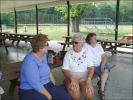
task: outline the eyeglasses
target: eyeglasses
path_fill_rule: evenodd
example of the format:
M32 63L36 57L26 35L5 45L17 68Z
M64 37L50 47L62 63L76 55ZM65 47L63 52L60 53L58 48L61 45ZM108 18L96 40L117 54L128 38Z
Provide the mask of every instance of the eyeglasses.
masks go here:
M81 42L73 41L72 40L72 44L79 44Z

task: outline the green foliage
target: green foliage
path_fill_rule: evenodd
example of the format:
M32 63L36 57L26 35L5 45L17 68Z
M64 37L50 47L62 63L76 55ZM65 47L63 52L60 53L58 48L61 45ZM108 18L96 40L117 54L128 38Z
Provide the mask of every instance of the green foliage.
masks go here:
M91 4L77 4L79 5L75 5L71 6L70 15L71 18L75 18L76 17L81 18L85 10L90 8L91 6Z
M99 17L100 13L98 10L98 7L97 9L96 5L91 4L88 9L85 10L83 14L83 18L84 17L94 18Z
M132 0L132 2L130 1L125 1L127 2L121 1L120 12L120 21L127 22L133 22L133 4L132 6L133 2Z
M14 14L12 13L4 13L3 15L2 13L1 20L2 22L0 23L10 25L14 23Z
M67 20L67 7L66 6L64 7L56 7L55 10L58 14L59 16L60 14L60 18L62 21Z
M116 9L115 5L111 5L107 3L103 3L97 6L98 8L99 13L100 11L100 17L103 18L112 18L110 19L115 20L115 9L116 11L115 7Z
M71 18L75 18L76 17L81 18L85 10L89 8L91 4L77 4L79 5L74 5L70 6L70 16ZM65 16L62 16L62 19L66 19L67 17L67 7L60 7L55 9L57 12L62 14L63 15Z
M105 2L89 3L83 4L71 5L70 10L70 16L71 18L75 18L79 20L82 18L110 18L114 21L115 21L116 3L116 2L111 1L113 2ZM54 7L39 9L40 20L44 18L47 19L51 13L52 16L52 14L59 20L55 23L66 23L67 21L67 6L63 6L65 7ZM130 1L121 0L120 3L120 14L119 21L122 22L133 22L133 14L132 5L133 1L128 0ZM31 23L31 22L35 23L35 10L32 12L32 10L26 10L28 11L17 12L21 18L21 20L20 20L23 25L24 21L24 19L26 23ZM6 24L9 25L14 23L14 14L12 13L3 13L2 16L2 24ZM49 15L47 16L43 17L47 14ZM34 14L29 14L32 13L33 13ZM26 19L28 20L25 20Z

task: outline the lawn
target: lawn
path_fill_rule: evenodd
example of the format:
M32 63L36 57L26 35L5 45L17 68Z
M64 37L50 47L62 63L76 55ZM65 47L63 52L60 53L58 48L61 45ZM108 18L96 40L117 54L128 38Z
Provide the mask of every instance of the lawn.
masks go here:
M82 33L85 37L89 32L93 32L97 33L97 37L100 39L112 39L110 40L114 39L115 35L114 30L114 26L107 26L107 27L103 25L89 26L84 25L80 25L80 32L78 33ZM63 40L62 36L65 35L67 35L67 25L63 24L48 24L46 25L39 25L39 33L45 34L48 35L49 39L54 40ZM27 25L26 28L26 33L25 30L24 25L19 25L18 28L18 33L25 34L36 34L36 26L34 25ZM128 34L132 34L132 25L119 25L119 31L118 38L122 38L123 35ZM6 31L14 32L12 31L14 31L13 27L12 29L6 29ZM71 32L70 31L70 35L76 34Z

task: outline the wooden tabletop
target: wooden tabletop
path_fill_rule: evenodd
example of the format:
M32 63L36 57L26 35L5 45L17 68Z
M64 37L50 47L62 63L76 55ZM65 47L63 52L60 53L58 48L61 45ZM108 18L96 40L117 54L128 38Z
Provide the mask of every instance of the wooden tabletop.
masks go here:
M133 45L133 42L132 41L120 40L116 40L118 41L114 40L102 39L103 40L99 39L98 38L98 42L101 42L112 43L125 44Z
M9 35L13 35L24 36L35 36L32 34L26 34L14 33L4 32L0 32L0 34L1 34L5 35L3 34L7 35L5 34Z

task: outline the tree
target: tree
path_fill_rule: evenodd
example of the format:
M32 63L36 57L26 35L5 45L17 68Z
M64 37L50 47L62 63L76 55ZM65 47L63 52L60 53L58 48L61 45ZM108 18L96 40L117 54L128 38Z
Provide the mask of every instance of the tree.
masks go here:
M2 13L1 18L2 22L1 23L3 24L10 25L14 23L14 14L12 13Z
M111 18L114 22L115 20L115 12L116 8L115 10L115 5L111 5L107 3L103 3L99 5L98 8L100 13L101 13L100 17L103 18Z
M70 15L71 21L70 19L71 23L72 32L79 32L80 31L79 28L79 24L82 17L83 17L84 11L90 7L90 4L80 4L76 5L73 5L71 8Z
M92 5L90 3L88 4L84 4L72 5L70 9L70 18L71 24L72 32L79 32L80 31L79 28L79 24L85 10L88 9L90 9L88 8ZM63 14L64 14L64 17L62 18L66 18L67 16L67 7L63 7L61 8L57 8L57 12L58 11Z
M120 21L124 22L128 22L132 24L133 22L133 9L132 11L133 7L133 4L132 6L133 1L121 1L120 4Z

